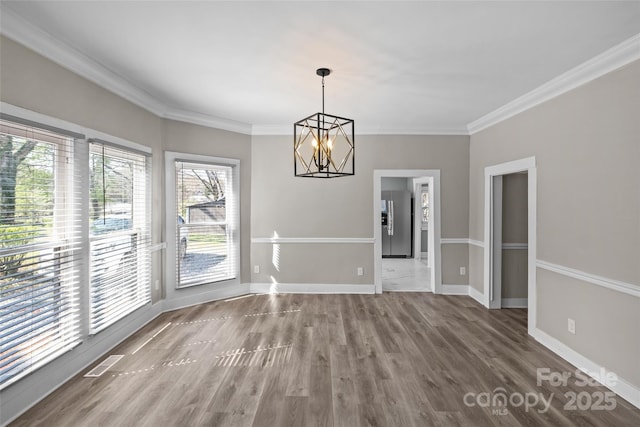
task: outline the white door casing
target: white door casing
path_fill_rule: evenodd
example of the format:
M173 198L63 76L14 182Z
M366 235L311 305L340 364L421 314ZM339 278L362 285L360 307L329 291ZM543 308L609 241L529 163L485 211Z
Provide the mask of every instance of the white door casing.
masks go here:
M536 230L537 226L537 173L535 156L486 167L484 175L484 306L492 309L491 298L492 292L492 273L494 257L494 236L492 226L495 218L494 213L495 209L494 202L494 177L500 177L507 174L526 171L528 175L528 216L527 220L528 228L528 330L530 335L536 329L536 272L537 238ZM494 299L500 301L500 295L494 295Z
M430 237L429 245L433 244L433 253L429 255L429 261L431 274L430 281L433 293L442 293L440 245L441 230L440 207L440 170L411 170L374 170L373 179L373 217L374 251L374 281L376 293L382 293L382 280L381 276L382 268L382 242L381 213L380 209L381 203L381 181L383 177L418 178L423 178L430 181L430 209L431 217L429 233Z

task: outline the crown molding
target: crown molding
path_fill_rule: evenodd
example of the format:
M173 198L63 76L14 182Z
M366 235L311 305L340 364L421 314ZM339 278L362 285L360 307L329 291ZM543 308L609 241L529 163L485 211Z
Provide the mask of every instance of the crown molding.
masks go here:
M469 136L468 129L464 127L456 128L389 128L366 126L356 126L356 135L422 135L445 136ZM284 135L293 135L293 122L288 125L252 125L251 134L255 136Z
M148 93L142 90L127 80L77 50L53 37L28 21L5 5L0 3L0 8L2 15L2 24L0 28L0 34L19 43L76 74L144 109L159 117L245 134L251 134L251 125L244 123L213 116L188 111L168 106Z
M453 128L438 128L424 127L409 128L405 127L403 128L370 126L366 125L357 130L357 134L366 135L423 135L446 136L469 136L468 131L465 127Z
M250 124L223 118L185 110L170 108L162 116L163 118L173 120L199 125L212 128L250 135L252 134L252 127Z
M292 123L288 125L253 125L252 127L251 134L255 136L281 135L293 135L293 120Z
M55 38L26 20L6 6L0 6L2 14L2 24L0 28L1 34L21 44L67 69L118 95L158 116L162 117L166 109L164 104L97 62Z
M529 109L587 83L595 79L635 61L640 59L640 34L637 34L591 59L562 74L533 90L521 96L488 114L472 122L467 125L468 134L472 135Z
M169 106L109 69L30 23L4 4L0 4L2 15L2 23L0 33L58 64L127 100L159 117L250 135L293 135L292 125L253 125L223 118L189 111ZM610 72L640 58L640 33L614 47L490 113L470 123L465 127L455 128L383 128L376 126L363 126L358 128L357 135L471 135Z

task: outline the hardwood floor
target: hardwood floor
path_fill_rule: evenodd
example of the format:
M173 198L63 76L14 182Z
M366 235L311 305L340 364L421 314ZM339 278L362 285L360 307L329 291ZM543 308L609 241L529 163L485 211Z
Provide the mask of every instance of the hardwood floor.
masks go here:
M526 310L488 311L466 296L434 296L429 293L387 293L379 295L261 295L205 304L162 315L104 357L115 353L125 356L99 378L76 376L10 425L17 426L320 426L455 426L552 426L640 426L640 411L618 396L599 401L608 390L601 386L577 386L574 367L541 346L526 333ZM551 386L548 380L537 385L537 370L544 368L551 373L572 373L567 385ZM573 409L572 394L584 393L576 402L584 409ZM508 399L505 407L496 396L502 393ZM614 409L595 410L606 403Z

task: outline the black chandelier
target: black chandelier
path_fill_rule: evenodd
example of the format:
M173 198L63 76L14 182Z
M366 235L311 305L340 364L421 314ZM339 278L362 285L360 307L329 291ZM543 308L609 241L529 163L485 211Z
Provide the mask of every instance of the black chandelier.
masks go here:
M354 121L349 119L324 113L324 78L330 74L331 70L327 68L320 68L316 70L316 74L322 77L322 113L316 113L294 123L294 175L302 177L329 178L354 175L355 157Z

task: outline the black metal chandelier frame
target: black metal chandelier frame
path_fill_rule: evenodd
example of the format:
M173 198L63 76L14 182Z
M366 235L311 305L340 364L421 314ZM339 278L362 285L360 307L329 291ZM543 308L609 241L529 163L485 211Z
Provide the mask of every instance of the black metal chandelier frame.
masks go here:
M354 120L325 113L324 90L324 77L330 74L329 68L320 68L316 70L316 74L322 77L322 112L315 113L294 123L294 175L302 177L325 178L331 178L355 175L355 143ZM335 159L335 149L334 144L340 144L343 152L340 159Z

